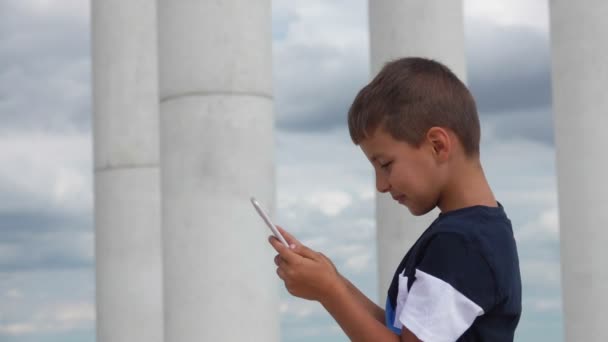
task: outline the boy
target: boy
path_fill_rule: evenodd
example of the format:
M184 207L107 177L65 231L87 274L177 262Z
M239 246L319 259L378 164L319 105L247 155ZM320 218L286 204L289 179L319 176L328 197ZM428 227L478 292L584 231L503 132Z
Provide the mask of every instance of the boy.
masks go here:
M479 155L480 125L474 101L466 86L445 66L434 61L421 58L403 58L387 64L371 82L358 93L348 113L348 121L351 138L358 145L374 167L377 191L389 194L414 215L424 215L436 207L442 211L407 253L396 270L384 309L376 305L340 274L328 258L304 246L286 232L282 232L290 244L290 248L283 247L274 236L269 241L279 254L275 258L278 275L292 295L320 302L333 317L352 341L512 341L521 313L521 285L518 257L511 224L502 207L495 199L482 170Z

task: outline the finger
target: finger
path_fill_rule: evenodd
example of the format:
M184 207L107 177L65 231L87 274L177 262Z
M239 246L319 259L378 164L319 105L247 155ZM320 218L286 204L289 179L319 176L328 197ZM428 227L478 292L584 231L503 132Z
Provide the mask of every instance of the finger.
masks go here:
M277 228L281 234L285 239L288 243L289 245L296 244L294 245L299 245L300 243L296 238L280 226L278 225L276 225Z
M289 248L285 247L275 236L270 236L269 241L274 249L279 253L282 262L291 263L295 263L299 262L303 257L295 253Z
M316 260L318 259L319 255L317 252L304 245L300 244L296 245L292 249L292 251L299 255L309 259Z
M274 258L274 262L276 266L281 266L279 265L281 258L280 260L280 255L276 255Z
M279 268L276 269L276 272L278 276L281 280L284 280L285 274L283 269L279 267Z
M317 254L316 252L304 245L295 238L289 233L280 226L276 226L281 233L289 244L292 249L298 254L307 258L316 260Z
M274 236L272 235L268 237L268 240L271 245L278 253L279 250L277 249L281 247L285 248L285 246Z

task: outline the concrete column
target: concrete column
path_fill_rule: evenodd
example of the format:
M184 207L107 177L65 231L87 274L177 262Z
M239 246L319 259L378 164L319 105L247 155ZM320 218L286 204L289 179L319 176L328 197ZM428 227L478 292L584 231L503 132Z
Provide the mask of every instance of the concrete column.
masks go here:
M165 341L179 342L192 341L279 341L278 290L271 249L265 238L270 234L248 200L253 195L269 209L274 207L274 128L271 67L271 0L241 1L175 0L158 0L159 22L159 50L161 110L161 171L163 198L163 249L165 296Z
M372 77L376 75L386 62L402 57L411 56L425 57L440 61L448 66L461 80L465 81L465 65L463 10L461 0L447 1L437 0L369 0L369 15ZM437 215L437 210L422 217L415 217L404 207L393 201L390 195L377 193L376 206L379 304L384 305L387 290L396 267L411 246Z
M605 59L608 52L606 33L608 29L608 2L601 0L573 1L555 0L550 2L551 43L552 47L553 109L554 114L560 223L563 307L564 311L565 341L607 341L608 293L605 288L608 283L608 269L605 264L608 259L608 196L608 183L606 179L608 168L606 129L608 125L608 97L605 92L608 81L608 66Z
M162 309L159 170L158 165L158 103L156 43L156 6L154 2L142 0L125 1L119 0L92 1L93 113L95 213L96 285L97 315L97 342L163 341Z

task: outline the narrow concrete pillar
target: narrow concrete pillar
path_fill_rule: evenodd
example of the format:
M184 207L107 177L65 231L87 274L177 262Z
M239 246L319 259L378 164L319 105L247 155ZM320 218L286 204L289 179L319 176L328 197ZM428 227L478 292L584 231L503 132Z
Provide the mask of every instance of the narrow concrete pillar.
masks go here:
M269 209L274 208L274 127L271 68L271 4L269 0L246 1L174 0L158 0L161 133L161 171L163 198L163 243L165 311L165 341L177 342L212 341L278 341L279 333L277 280L274 272L273 253L266 240L269 233L249 202L250 196L254 196Z
M448 66L461 80L465 81L465 60L463 14L462 1L424 0L369 0L369 11L371 65L372 77L376 75L386 62L399 58L409 56L425 57L440 61ZM405 207L398 204L387 194L376 193L376 206L379 304L384 305L387 290L395 270L402 258L414 242L437 215L435 211L422 217L413 217Z
M156 3L148 1L92 0L93 131L94 145L95 230L97 329L97 342L125 342L140 341L161 342L163 337L160 223L160 195L158 159L158 103L156 43Z
M608 315L608 269L605 264L608 259L608 229L608 183L606 179L608 168L606 129L608 125L608 97L606 92L608 80L608 66L605 59L608 50L606 35L608 31L608 2L600 0L575 1L553 0L550 5L553 98L560 223L563 307L564 311L565 341L608 341L608 327L605 322Z

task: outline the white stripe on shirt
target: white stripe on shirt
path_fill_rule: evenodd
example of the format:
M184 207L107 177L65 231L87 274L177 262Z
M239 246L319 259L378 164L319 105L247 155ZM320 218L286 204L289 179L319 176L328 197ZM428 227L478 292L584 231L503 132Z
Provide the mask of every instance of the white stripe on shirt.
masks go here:
M455 341L469 328L477 317L484 314L483 309L457 290L450 284L432 275L416 269L415 280L411 287L401 311L396 313L396 318L421 340L427 342L434 342Z

